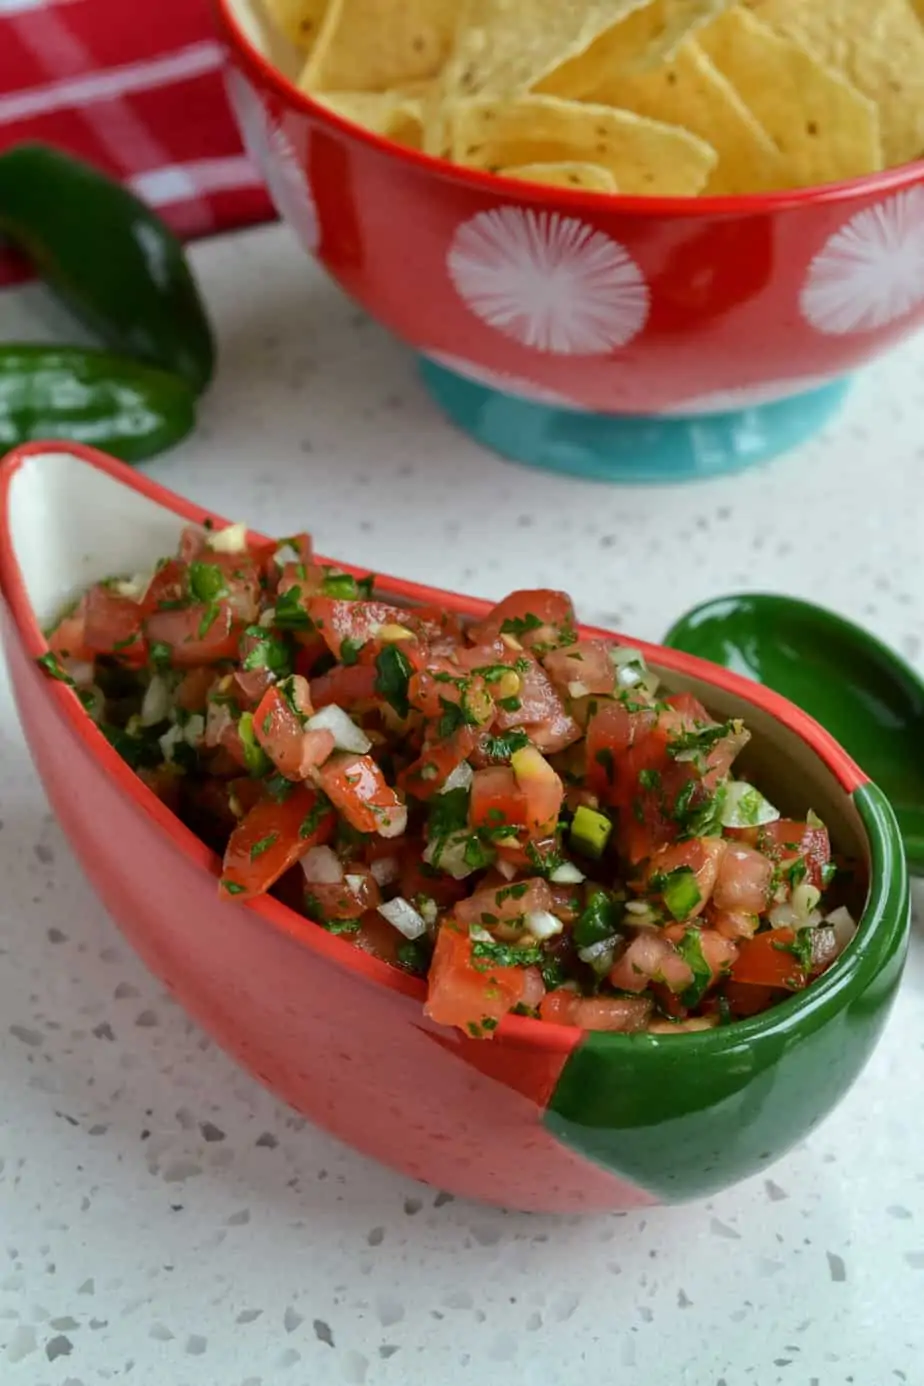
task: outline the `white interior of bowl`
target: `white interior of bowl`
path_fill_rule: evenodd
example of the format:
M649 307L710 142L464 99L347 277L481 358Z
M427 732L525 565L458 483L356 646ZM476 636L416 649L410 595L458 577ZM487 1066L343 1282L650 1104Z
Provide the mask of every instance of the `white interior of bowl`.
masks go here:
M41 626L46 629L69 602L95 580L108 576L149 572L160 557L174 552L183 520L173 511L65 451L29 456L12 475L9 498L9 535L31 605ZM824 761L800 736L758 705L698 678L653 664L672 690L693 692L718 718L741 717L754 735L740 762L784 813L802 817L810 806L824 819L841 851L868 859L866 837L856 808Z

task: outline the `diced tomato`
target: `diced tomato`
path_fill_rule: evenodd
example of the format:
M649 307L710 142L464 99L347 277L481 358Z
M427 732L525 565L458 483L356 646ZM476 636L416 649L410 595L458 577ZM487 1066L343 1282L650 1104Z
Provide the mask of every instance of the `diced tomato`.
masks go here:
M425 844L419 840L406 842L402 840L399 846L399 878L400 894L412 903L419 895L433 899L440 909L447 909L466 896L469 887L465 880L457 880L445 873L428 866L421 858Z
M546 994L540 1005L540 1015L543 1020L558 1024L577 1026L584 1029L631 1033L646 1029L654 1005L649 997L607 997L585 998L570 990L560 989Z
M84 642L87 648L97 654L115 654L121 659L144 662L146 655L142 634L142 608L138 602L129 597L120 595L109 587L100 584L91 588L87 596L84 618Z
M524 992L523 969L516 967L498 967L488 963L478 966L472 956L472 943L468 936L451 924L444 924L439 931L428 978L428 994L424 1013L439 1024L456 1026L479 1038L491 1033L497 1022L519 1002ZM490 1023L486 1032L482 1027L485 1020Z
M468 633L472 643L489 643L504 634L509 635L527 649L537 644L550 645L572 643L574 639L575 613L570 597L563 592L547 589L516 591L499 602L482 620L472 624Z
M198 666L190 669L183 677L174 694L174 701L177 706L189 712L203 712L206 708L209 692L216 679L215 670L208 666Z
M544 668L554 683L573 697L583 697L589 694L611 695L616 687L616 669L610 657L611 644L601 639L586 639L550 652L543 657ZM578 691L573 691L571 685L579 685Z
M306 779L311 770L325 762L335 749L334 735L327 729L306 730L304 722L312 713L308 682L296 675L287 681L285 689L275 684L267 690L254 713L253 732L259 744L283 775L292 780Z
M503 883L479 889L455 906L455 917L463 924L477 924L490 929L498 922L516 920L530 912L551 910L553 901L548 882L539 877L513 883Z
M169 646L171 661L177 667L187 668L199 664L210 664L235 657L239 637L232 627L232 609L223 601L212 607L197 603L182 609L160 611L147 618L144 631L150 644L162 643Z
M512 766L517 786L526 798L526 826L531 834L547 835L555 830L564 795L564 788L560 777L540 752L533 745L517 750L512 757Z
M294 672L304 677L311 678L320 659L329 657L329 652L323 637L316 632L299 630L292 633L295 643ZM316 706L324 705L316 702Z
M795 937L794 931L788 927L766 931L739 943L737 955L731 969L731 981L764 987L783 988L793 991L802 989L807 984L806 972L791 950Z
M185 563L195 560L205 551L207 540L207 531L200 526L190 524L183 527L181 534L178 550L179 558Z
M357 664L348 666L340 665L311 680L310 690L312 703L317 710L334 703L346 709L371 699L375 695L376 669L370 665Z
M399 966L399 950L405 941L402 935L381 916L377 911L373 910L362 916L358 930L343 935L344 939L362 951L379 960L393 966Z
M668 876L675 871L687 870L692 872L699 898L682 918L687 919L694 918L701 914L710 900L728 844L722 838L695 838L661 848L650 860L647 871L649 883L656 877Z
M617 770L620 760L634 743L645 736L656 720L654 708L631 712L620 701L599 704L588 722L585 736L586 758L586 775L588 787L607 802L614 802L617 782Z
M759 915L741 911L728 911L716 909L714 902L707 913L709 926L724 937L733 940L753 937L760 923Z
M176 559L169 559L158 566L149 583L141 602L145 618L160 610L171 608L186 600L187 593L186 584L187 566Z
M788 990L769 986L762 986L730 981L725 984L722 993L734 1018L744 1018L761 1013L786 997Z
M805 822L786 819L780 819L757 830L757 844L772 860L780 862L784 867L802 857L806 867L805 882L820 889L824 882L824 868L830 861L831 856L828 832L824 826L811 826Z
M360 918L366 911L375 910L381 900L381 892L375 879L368 867L361 863L350 863L345 866L343 879L339 883L317 882L308 882L306 886L307 896L316 902L324 920Z
M502 731L516 726L526 728L533 743L541 750L551 754L561 751L580 738L581 730L574 718L569 714L561 697L540 665L530 656L520 656L516 663L521 666L517 671L520 681L520 691L514 696L498 704L496 724Z
M717 910L735 913L739 911L758 915L764 912L768 906L770 885L773 874L773 863L759 851L738 843L729 843L720 865L714 893L714 902Z
M452 773L472 753L477 737L475 729L469 726L461 726L444 740L431 745L425 745L420 756L398 775L398 784L405 792L425 801L440 791Z
M498 828L503 824L525 828L529 817L529 810L526 792L520 787L511 766L492 766L474 772L471 788L469 818L472 827Z
M380 601L350 600L313 595L307 602L308 615L336 658L340 659L344 653L344 641L348 642L347 648L357 652L367 641L376 640L383 626L401 626L413 631L411 612Z
M330 757L320 768L319 775L321 785L335 806L353 827L362 832L377 833L384 837L395 837L404 832L407 821L407 807L388 784L380 768L371 756L348 753L340 753Z
M277 584L277 594L281 596L291 592L297 594L291 599L307 613L307 601L322 592L324 579L324 571L322 567L311 562L287 562L281 569Z
M92 662L95 652L86 645L84 638L87 597L85 594L72 612L62 618L47 638L49 649L60 657L67 658L82 662Z
M301 786L280 802L268 797L258 802L231 834L225 854L220 889L220 894L240 899L248 899L267 891L278 878L313 846L326 843L332 835L336 824L336 815L327 807L321 809L316 792Z

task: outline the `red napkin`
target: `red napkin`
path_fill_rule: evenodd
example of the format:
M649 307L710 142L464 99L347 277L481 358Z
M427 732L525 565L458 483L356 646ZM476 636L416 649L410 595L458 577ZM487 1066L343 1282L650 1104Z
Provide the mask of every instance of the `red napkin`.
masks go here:
M45 140L84 158L131 185L185 239L268 219L274 214L258 175L244 153L225 94L221 71L223 56L212 25L209 0L155 0L141 8L130 0L0 0L0 151L20 140ZM25 276L25 267L14 255L0 251L0 285Z

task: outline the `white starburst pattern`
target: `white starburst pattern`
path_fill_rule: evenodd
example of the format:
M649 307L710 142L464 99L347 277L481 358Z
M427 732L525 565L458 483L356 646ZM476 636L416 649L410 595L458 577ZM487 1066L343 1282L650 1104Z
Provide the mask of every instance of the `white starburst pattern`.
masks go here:
M924 302L924 186L915 186L857 214L829 239L812 261L800 296L801 312L810 325L823 334L839 336L876 330L905 317Z
M309 252L316 252L320 238L318 215L307 172L289 136L280 124L274 121L251 85L237 69L231 68L226 75L226 84L230 103L238 121L246 151L261 173L275 207L285 222L290 225Z
M484 367L467 359L452 354L434 350L425 350L423 354L430 362L485 387L503 394L519 396L531 402L582 411L583 406L560 392L517 375Z
M663 417L690 417L735 412L777 402L811 392L831 383L837 377L829 375L777 380L755 385L735 387L685 399L660 412Z
M627 344L641 332L648 318L650 295L643 273L623 245L574 217L506 206L479 213L458 227L448 253L447 268L454 287L469 309L486 324L523 345L547 353L567 355L602 355Z

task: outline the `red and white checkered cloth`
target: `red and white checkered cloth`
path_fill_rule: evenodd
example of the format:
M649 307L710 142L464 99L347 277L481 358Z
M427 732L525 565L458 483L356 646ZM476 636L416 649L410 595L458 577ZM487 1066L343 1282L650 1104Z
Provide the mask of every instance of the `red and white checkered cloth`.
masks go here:
M221 73L222 58L211 20L209 0L153 0L143 7L138 0L0 0L0 151L21 140L44 140L79 155L124 181L151 204L184 239L270 218L274 214L256 171L244 153L226 98ZM22 278L26 270L16 257L0 250L0 285Z

